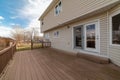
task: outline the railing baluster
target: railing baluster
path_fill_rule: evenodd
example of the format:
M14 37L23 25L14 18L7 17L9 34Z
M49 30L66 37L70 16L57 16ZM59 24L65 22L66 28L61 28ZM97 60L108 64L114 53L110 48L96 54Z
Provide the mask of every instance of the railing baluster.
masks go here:
M51 42L47 42L43 41L41 43L41 47L44 48L51 47Z

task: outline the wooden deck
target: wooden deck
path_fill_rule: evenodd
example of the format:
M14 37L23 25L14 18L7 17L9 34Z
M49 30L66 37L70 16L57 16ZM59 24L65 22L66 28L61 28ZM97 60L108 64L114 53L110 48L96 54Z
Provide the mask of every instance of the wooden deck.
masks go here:
M65 53L57 50L56 50L48 48L44 49L31 50L18 52L17 52L14 57L13 59L7 67L6 71L5 72L2 76L0 80L120 80L120 68L111 64L99 64L82 59L75 56L64 54Z

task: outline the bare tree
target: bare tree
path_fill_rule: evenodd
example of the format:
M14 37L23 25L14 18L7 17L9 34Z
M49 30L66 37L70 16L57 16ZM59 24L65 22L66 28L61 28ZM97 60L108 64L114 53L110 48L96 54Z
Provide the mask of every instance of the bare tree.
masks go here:
M24 38L24 29L17 25L15 25L14 27L13 25L13 28L14 32L13 30L12 35L16 40L17 43L19 43L23 42Z
M18 47L22 45L20 44L27 44L25 43L30 44L31 42L31 50L33 48L33 44L34 42L38 42L40 37L39 34L39 32L37 28L34 28L24 29L17 25L13 27L14 32L13 30L12 34L15 39L16 39L17 45Z
M25 40L28 41L26 40L31 40L32 39L34 41L39 40L37 39L41 36L39 36L39 32L37 28L32 28L30 29L25 31Z
M26 30L25 29L24 36L24 41L28 43L31 43L31 49L33 49L33 45L34 43L39 41L40 35L39 37L39 32L37 28L31 28Z

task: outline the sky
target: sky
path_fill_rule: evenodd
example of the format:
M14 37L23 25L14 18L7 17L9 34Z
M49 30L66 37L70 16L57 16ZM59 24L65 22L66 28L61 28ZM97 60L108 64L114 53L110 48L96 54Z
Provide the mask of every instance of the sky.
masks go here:
M0 36L9 36L10 32L11 33L13 26L17 25L25 29L29 29L33 27L38 28L40 31L39 27L40 29L40 22L38 20L39 18L51 2L53 0L0 0ZM42 35L41 33L40 35Z

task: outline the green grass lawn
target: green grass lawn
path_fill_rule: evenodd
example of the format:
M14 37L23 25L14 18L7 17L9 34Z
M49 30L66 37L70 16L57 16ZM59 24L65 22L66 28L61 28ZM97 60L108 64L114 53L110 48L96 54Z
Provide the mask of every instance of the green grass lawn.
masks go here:
M24 44L26 43L22 44L16 47L17 51L30 50L31 48L31 44ZM39 43L34 43L33 45L33 49L36 49L41 48L41 44Z

